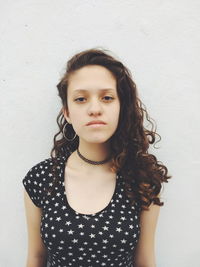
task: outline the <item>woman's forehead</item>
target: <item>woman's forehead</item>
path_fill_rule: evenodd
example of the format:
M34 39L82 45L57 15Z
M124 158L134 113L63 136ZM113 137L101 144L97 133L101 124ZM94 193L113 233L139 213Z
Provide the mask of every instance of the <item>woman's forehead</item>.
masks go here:
M101 79L111 81L116 79L112 72L106 68L102 66L94 65L90 65L92 66L85 66L77 70L70 74L69 79L70 82L80 80L86 80Z
M76 73L71 76L68 83L68 89L73 93L82 93L95 92L99 92L101 93L110 91L111 92L116 92L116 85L117 83L115 77L112 76L109 72L101 71L92 71L88 70L90 71L85 71L80 73ZM81 69L78 71L82 71Z

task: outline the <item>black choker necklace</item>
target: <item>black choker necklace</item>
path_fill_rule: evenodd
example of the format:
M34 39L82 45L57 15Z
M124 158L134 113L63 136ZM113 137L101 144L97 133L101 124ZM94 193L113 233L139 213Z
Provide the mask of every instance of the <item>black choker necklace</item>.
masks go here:
M79 150L77 147L77 152L80 158L86 162L93 165L100 165L105 163L109 161L110 159L110 157L102 161L93 161L86 158L82 155L81 155Z

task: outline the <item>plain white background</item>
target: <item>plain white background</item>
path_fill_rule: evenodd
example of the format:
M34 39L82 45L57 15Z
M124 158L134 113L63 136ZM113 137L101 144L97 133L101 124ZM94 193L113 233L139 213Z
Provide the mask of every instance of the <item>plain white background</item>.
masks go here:
M127 0L97 1L75 0L71 1L63 0L15 0L0 1L0 120L0 144L1 148L0 157L0 215L0 267L17 267L25 266L27 247L27 234L23 198L23 190L22 179L32 166L42 160L49 157L53 142L53 136L57 132L56 117L61 107L61 103L57 95L56 85L63 73L67 60L74 54L82 50L95 47L102 47L108 49L130 69L138 88L140 97L146 106L150 115L157 123L157 130L163 139L157 145L161 148L152 152L168 167L170 174L174 176L169 183L164 185L162 200L166 203L161 209L156 232L156 249L157 267L200 267L200 261L199 256L200 252L199 239L200 206L199 193L200 184L199 169L200 164L199 149L199 112L200 94L199 90L200 78L199 72L200 66L200 55L199 51L200 43L200 4L199 0L150 1L146 0L134 1Z

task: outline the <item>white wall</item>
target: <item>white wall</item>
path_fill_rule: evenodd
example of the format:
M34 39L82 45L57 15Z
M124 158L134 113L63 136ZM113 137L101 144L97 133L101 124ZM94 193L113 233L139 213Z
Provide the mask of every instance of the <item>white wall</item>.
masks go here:
M145 0L135 1L127 0L119 1L75 0L71 1L63 0L15 0L0 1L0 116L1 135L0 140L1 149L0 154L1 173L0 190L1 219L0 224L0 267L12 267L25 266L25 262L27 247L27 238L23 199L23 186L21 181L25 174L33 165L49 156L54 134L57 132L56 117L61 106L57 93L56 85L63 72L67 60L75 53L85 49L99 46L111 50L131 71L138 87L140 96L147 108L151 117L156 120L159 132L163 140L158 144L161 148L155 151L156 155L168 168L174 179L164 186L163 199L165 205L161 209L156 235L156 247L157 267L200 267L199 227L200 217L200 207L199 192L200 184L199 167L200 163L199 148L199 112L200 94L199 90L200 78L199 72L200 66L200 55L199 51L200 43L200 1L172 0L165 1L157 0L151 1Z

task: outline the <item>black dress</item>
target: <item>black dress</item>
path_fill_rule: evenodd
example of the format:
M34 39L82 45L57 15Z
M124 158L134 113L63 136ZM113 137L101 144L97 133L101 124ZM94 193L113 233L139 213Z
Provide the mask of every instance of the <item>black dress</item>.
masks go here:
M37 164L30 169L23 180L23 184L26 190L34 204L42 209L42 215L40 229L41 237L47 249L49 260L49 266L62 267L94 267L101 266L116 267L120 266L125 267L134 267L134 253L140 234L140 226L139 219L141 210L137 202L131 207L129 199L125 194L124 187L124 182L122 176L118 174L116 176L116 184L115 191L109 204L102 210L96 213L87 215L79 213L72 209L67 201L64 183L64 176L65 164L68 157L58 157L59 181L51 195L45 191L45 187L49 188L52 187L52 173L51 169L53 162L51 157Z

